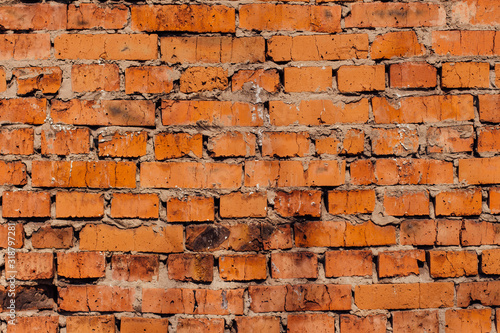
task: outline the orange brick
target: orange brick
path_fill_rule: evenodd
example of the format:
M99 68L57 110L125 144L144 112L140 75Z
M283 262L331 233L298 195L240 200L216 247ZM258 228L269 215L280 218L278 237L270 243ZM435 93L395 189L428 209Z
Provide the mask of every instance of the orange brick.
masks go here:
M386 215L401 216L429 215L429 195L427 191L416 191L412 192L408 191L401 192L386 192L384 195L384 210Z
M58 287L58 293L59 297L58 302L59 309L63 311L76 312L89 312L93 311L106 312L130 312L134 311L132 305L135 299L135 288L124 288L116 286L94 285L72 285L74 286Z
M124 5L102 6L90 3L80 3L78 6L70 4L68 7L68 29L96 29L101 28L105 30L116 29L122 29L127 24L128 8Z
M500 285L499 281L490 281L486 282L478 282L462 283L458 284L457 289L457 307L468 307L471 303L480 304L487 306L499 306L499 300L498 296L500 292Z
M235 9L225 6L219 5L192 4L188 5L136 5L131 7L131 21L133 30L146 31L169 31L192 32L202 33L203 32L235 32Z
M287 318L287 327L289 333L325 333L332 332L332 328L334 328L336 322L335 318L326 314L290 314Z
M203 318L178 318L177 333L189 333L193 332L206 333L224 333L224 319L220 318L213 318L209 319Z
M492 214L495 214L500 213L500 189L498 188L491 188L489 191L489 207Z
M474 128L470 125L463 125L465 126L443 127L430 127L427 131L427 153L447 153L470 152L472 151L474 142ZM480 133L478 139L481 140Z
M219 258L219 276L225 281L240 281L261 280L265 280L267 277L266 260L266 256L261 254L254 255L250 254L244 255L224 255Z
M22 223L14 224L10 223L8 224L4 224L0 225L0 236L3 238L0 238L0 248L6 248L10 247L18 249L23 247L24 243L24 229ZM12 238L12 232L15 233L13 241L11 238L9 243L8 235L9 237L9 231Z
M172 198L167 201L167 221L172 222L180 222L203 221L214 221L214 198L209 198L192 196L190 197L186 197L182 199Z
M262 238L260 224L245 222L243 223L220 224L193 225L186 227L186 249L193 251L205 251L232 250L238 252L255 251L259 251L263 248L261 240Z
M230 218L253 217L266 217L267 213L267 197L266 193L244 193L236 192L225 195L221 195L220 200L220 206L219 213L222 218Z
M402 311L392 312L393 320L393 331L400 333L409 333L414 332L416 328L422 329L424 332L435 333L439 333L439 319L437 311L419 310L421 311Z
M286 67L284 70L284 88L286 92L319 92L326 91L332 87L332 69L329 67Z
M106 272L106 255L101 252L85 252L67 253L59 252L57 255L57 270L58 276L69 278L78 279L95 278L104 277Z
M490 70L490 66L488 63L466 62L459 62L457 63L444 63L442 66L442 77L441 86L444 88L489 88L490 84L489 74Z
M376 155L396 155L403 156L415 153L418 151L419 145L419 139L417 130L405 128L383 129L385 128L374 128L372 131L372 152Z
M419 275L419 267L418 262L425 262L425 250L408 250L406 251L386 251L378 253L378 276L381 278L387 277L402 276Z
M436 200L435 211L436 215L466 216L475 215L480 215L482 211L482 195L480 189L464 189L462 190L456 190L440 192L436 196Z
M488 152L496 152L500 151L500 129L496 127L490 126L487 126L478 128L478 136L477 151L481 153Z
M275 209L277 213L284 217L293 216L308 216L319 217L321 214L321 191L300 191L296 190L291 192L277 192L275 200Z
M242 156L246 157L251 156L255 156L256 144L256 136L250 133L232 132L227 132L218 135L209 139L208 149L215 157L238 156Z
M114 60L153 60L158 58L157 35L135 34L61 34L54 38L54 50L56 59L86 59L95 60L99 59Z
M130 251L170 253L171 252L179 252L183 251L183 227L171 225L159 228L155 227L143 226L133 229L121 229L117 227L101 224L87 224L80 232L80 250L97 251L121 251L126 252Z
M258 69L256 70L241 70L235 73L232 77L232 91L256 89L258 93L260 89L273 93L278 91L280 84L279 72L275 69L263 70L265 69Z
M500 272L500 249L491 249L487 250L483 250L481 256L481 272L488 275L498 275Z
M362 99L358 102L353 102L348 104L338 103L334 103L330 100L302 100L298 107L292 104L287 104L281 101L269 101L269 112L271 124L277 126L287 126L296 123L304 125L311 125L315 126L322 125L330 125L340 123L366 123L368 120L369 104L367 99Z
M345 18L345 26L348 28L358 27L356 28L379 27L395 27L399 28L406 27L437 26L442 26L446 24L446 13L444 8L438 5L426 3L356 3L352 5L350 15Z
M458 174L460 182L465 182L468 184L492 184L500 182L500 173L498 172L500 167L500 158L496 157L490 158L482 158L464 159L460 159L459 162ZM482 170L482 172L477 172L477 170Z
M2 92L6 91L7 88L6 75L4 67L0 67L0 92Z
M350 191L346 190L328 191L328 209L329 213L334 215L339 214L347 214L370 213L374 211L376 198L374 190L352 190Z
M203 138L201 134L196 134L192 135L185 133L160 133L155 136L155 158L158 160L164 160L166 159L183 157L191 154L197 157L201 158L203 153Z
M261 37L240 37L236 38L223 36L221 37L213 36L215 37L196 36L194 37L163 37L160 39L161 43L161 59L169 64L183 63L256 63L265 61L265 40ZM214 22L211 17L210 22Z
M49 130L42 130L41 139L41 149L42 155L59 155L82 154L88 154L90 151L90 130L86 128L78 128L74 129L69 129L57 131Z
M400 232L400 241L402 245L434 245L436 241L437 234L436 227L436 221L432 220L406 220L401 223Z
M321 311L344 310L350 310L351 308L352 296L351 285L331 284L305 284L303 285L287 285L287 290L285 306L285 310L289 312L302 311Z
M0 154L3 155L28 155L33 154L34 150L34 130L31 128L23 128L19 129L6 129L0 130Z
M160 207L159 199L157 194L149 194L115 193L112 195L110 215L114 218L130 218L151 219L155 219L159 217L159 205Z
M71 191L73 192L57 192L56 197L56 218L93 218L102 217L104 214L104 198L102 194L94 193L77 192Z
M346 222L345 237L345 247L352 247L379 246L396 244L396 230L394 226L386 225L388 226L379 226L370 221L355 225Z
M106 315L104 316L68 316L66 319L66 329L67 333L89 332L93 331L97 333L116 333L115 322L115 317L112 315Z
M337 5L331 6L311 6L306 10L300 5L270 4L245 4L240 7L239 12L239 27L243 29L262 31L292 31L297 30L319 32L337 32L341 31L340 21L341 19L341 7Z
M354 155L360 154L364 152L365 135L364 131L356 129L349 129L346 133L342 144L344 148L341 150L341 154Z
M169 279L181 281L208 282L212 282L213 278L214 256L207 254L194 254L185 253L181 254L172 254L168 256L167 266Z
M184 93L188 93L217 90L225 90L228 86L228 72L220 67L190 67L184 71L180 79L180 91Z
M492 0L466 0L464 1L458 1L453 3L451 16L454 23L462 24L483 25L496 25L500 24L500 20L498 18L500 14L500 7L496 1Z
M435 278L466 276L478 275L478 259L475 251L429 251L430 259L429 264L431 276Z
M136 167L135 163L131 162L97 161L32 161L32 185L36 187L78 187L101 188L136 188L135 179Z
M342 143L337 137L331 136L330 137L326 137L320 138L315 140L315 144L316 152L319 155L327 154L332 155L336 155L340 153L341 151Z
M437 55L443 55L464 56L485 55L500 55L500 47L497 43L500 38L500 32L496 31L468 31L453 30L449 31L432 31L432 47Z
M98 140L99 156L112 157L138 157L146 155L146 152L148 136L148 132L127 132L121 133L115 132L111 137L100 134Z
M358 317L354 315L340 315L340 327L342 333L359 333L363 332L378 333L385 333L386 329L387 317L384 315L375 315L363 317Z
M495 64L495 84L497 88L500 88L500 64Z
M0 60L24 60L47 59L50 57L51 43L49 34L2 34L0 37L0 48L2 52L0 56ZM13 46L17 45L17 47Z
M497 224L488 222L465 220L462 227L461 234L461 246L500 245L500 229Z
M59 316L36 316L24 317L16 316L16 325L7 325L7 333L17 333L30 332L53 333L58 333L59 329Z
M360 276L372 276L372 252L368 250L348 250L346 251L329 251L325 253L325 273L326 277Z
M16 91L20 95L24 95L39 91L45 94L52 94L57 93L61 86L62 76L62 70L58 67L28 67L26 68L18 68L12 71L12 75L16 77L18 90Z
M167 188L223 188L232 189L241 187L241 179L242 169L241 165L236 164L216 163L178 162L144 162L141 164L140 177L142 187ZM176 175L175 179L170 178L170 175Z
M265 312L280 312L284 311L285 307L285 299L287 291L286 286L284 285L267 286L263 285L250 285L248 288L248 292L250 300L250 309L254 312L260 313Z
M169 93L173 88L173 72L171 68L166 66L145 66L143 67L128 67L125 71L125 90L126 94L143 93L151 94L164 93Z
M39 124L43 124L46 114L47 103L46 99L28 98L24 98L20 99L4 99L0 100L0 122L5 123L16 123ZM23 112L18 111L23 109Z
M20 252L16 252L14 260L6 254L5 257L6 269L5 276L8 280L11 277L10 272L15 271L14 275L15 279L26 280L51 279L54 275L54 262L52 253L31 252L27 253Z
M126 333L147 332L155 333L168 332L168 318L160 318L156 319L152 318L141 318L121 317L120 333Z
M18 191L11 192L9 191L4 191L2 197L2 216L8 218L31 217L50 217L50 210L51 202L50 193L46 192Z
M461 309L459 310L447 310L445 313L446 329L446 333L459 332L482 333L491 332L492 328L491 321L492 309Z
M385 90L385 67L382 65L375 65L371 66L367 65L363 65L359 66L341 66L337 72L337 79L338 89L342 92L357 92L370 91Z
M284 249L290 249L292 246L292 229L290 225L276 225L269 223L262 223L261 226L261 231L263 246L263 250Z
M390 65L390 71L389 78L391 87L400 88L432 88L437 86L437 69L431 64L414 62L412 63L402 63Z
M458 220L437 220L437 230L436 245L460 245L460 234L462 226L462 221Z
M236 317L235 319L236 325L238 332L243 333L263 332L270 333L280 333L280 318L278 317L265 316L245 317Z
M37 230L33 232L31 236L31 241L33 248L40 249L44 248L65 249L71 248L73 245L73 227L54 228L50 226L44 226Z
M308 133L304 132L295 133L291 132L264 132L262 138L262 156L268 156L287 157L304 156L309 155L309 148L310 142Z
M26 4L8 5L0 7L0 24L3 28L3 30L62 30L66 29L66 20L67 22L66 7L64 4L54 3L41 3L37 4Z
M390 32L376 37L371 47L371 57L374 59L389 59L395 57L405 57L420 56L425 54L425 48L423 44L419 43L416 33L413 31L400 31L396 32Z
M73 65L71 71L71 80L72 90L76 92L101 91L116 91L120 90L120 71L118 65L114 64L83 64L79 65ZM85 6L85 4L81 4L81 6Z
M311 222L295 223L294 226L295 246L300 247L340 247L344 245L344 235L346 227L346 223L342 221L313 221Z
M296 252L292 253L271 253L271 272L272 278L279 279L288 279L303 278L316 279L318 276L318 259L315 253L308 252Z
M324 35L302 36L274 36L267 40L268 54L274 61L310 61L343 60L357 58L361 59L367 58L369 41L367 34L344 34L340 35Z
M500 94L496 95L478 95L479 101L479 116L481 121L493 122L496 123L500 122L500 118L498 114L500 107Z
M124 255L114 254L111 261L112 278L116 280L135 281L149 281L158 280L159 264L159 259L157 255Z

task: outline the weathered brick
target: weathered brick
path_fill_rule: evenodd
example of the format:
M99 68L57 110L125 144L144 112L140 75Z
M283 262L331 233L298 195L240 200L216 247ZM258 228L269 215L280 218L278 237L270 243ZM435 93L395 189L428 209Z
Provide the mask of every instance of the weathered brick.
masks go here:
M76 92L101 91L101 90L108 91L118 91L120 88L120 76L119 78L120 71L118 65L114 64L83 64L79 65L73 65L71 71L71 82L72 90Z
M265 280L267 277L266 260L266 256L261 254L254 255L252 254L247 254L243 255L224 255L219 258L219 276L225 281L240 281L261 280Z
M51 217L50 209L51 205L50 192L16 191L12 192L8 191L4 191L2 197L2 216L6 218L33 217Z
M102 194L96 193L90 193L71 191L73 192L57 192L56 197L56 218L96 218L104 216L104 198Z
M458 220L437 220L437 228L436 245L460 245L460 234L462 226L462 221Z
M44 123L46 117L47 101L46 99L30 98L24 98L20 99L0 99L0 123L22 123L39 125ZM23 109L23 113L19 111Z
M213 278L214 256L207 254L194 254L185 253L181 254L172 254L168 256L167 266L169 279L181 281L208 282L212 282Z
M5 68L4 67L0 67L0 92L2 92L6 91L7 87L6 76Z
M301 191L298 190L290 192L277 192L275 200L275 209L278 214L285 217L292 216L306 216L319 217L321 214L321 199L322 193L319 191Z
M115 317L112 315L105 315L103 316L68 316L66 319L66 332L69 333L89 332L102 333L116 333L115 322Z
M340 315L340 328L342 333L386 333L386 327L387 317L384 315L373 315L364 317L360 317L353 315Z
M305 278L314 279L318 277L318 259L316 254L309 252L295 252L291 253L271 253L271 272L272 278L279 279L288 279Z
M486 153L491 152L495 153L500 151L500 129L496 127L490 126L486 126L478 128L477 133L477 151L480 153Z
M459 190L443 191L437 194L436 197L435 211L436 215L466 216L475 215L480 215L482 211L482 195L480 189L461 189Z
M463 125L465 126L441 127L429 127L427 131L427 153L448 153L471 152L474 144L474 128L470 125ZM478 138L479 143L481 139L481 132L479 132ZM478 151L480 148L480 143L478 144Z
M460 182L464 182L468 184L492 184L500 182L500 172L498 172L500 165L500 158L496 157L490 158L480 158L464 159L460 159L459 162L458 174ZM481 172L477 172L477 170L481 170Z
M326 91L332 87L332 68L323 66L325 67L286 67L284 70L284 88L286 92L319 92Z
M463 246L496 245L500 245L500 226L495 223L485 222L481 221L465 220L462 227L461 234L461 245Z
M12 261L6 253L5 258L5 276L7 279L11 277L10 272L15 270L15 272L12 276L19 280L27 280L50 279L54 276L54 261L52 253L30 252L27 253L23 252L15 252L15 259Z
M265 316L245 317L236 317L235 319L236 325L238 332L245 333L261 332L274 333L280 333L280 318L278 317Z
M481 269L482 273L489 275L496 275L500 274L500 249L489 249L487 250L483 250L481 256Z
M481 121L492 122L496 123L500 122L499 109L500 111L500 94L495 95L478 95L479 101L479 117Z
M473 251L429 251L430 259L429 264L431 276L439 278L447 277L470 276L478 274L478 261L477 254Z
M374 59L389 59L395 57L405 57L420 56L425 54L425 48L423 44L419 43L416 33L413 31L400 31L396 32L390 32L376 37L371 47L371 57Z
M111 202L111 217L116 218L130 218L153 219L158 218L159 214L159 207L160 205L158 196L155 194L150 194L114 193Z
M29 155L34 153L34 130L31 128L21 128L19 129L6 129L0 130L0 155Z
M343 221L310 221L312 222L295 223L294 226L295 246L300 247L340 247L344 245L344 235L346 228L346 223Z
M126 132L122 133L116 132L111 136L107 136L99 133L98 142L99 156L112 157L138 157L146 155L148 135L147 132Z
M496 306L500 305L500 281L489 281L487 282L476 282L462 283L458 284L457 289L457 307L468 307L471 303L480 304L487 306Z
M257 89L258 92L260 88L261 89L273 93L278 91L280 84L280 79L278 71L275 69L270 69L266 70L262 69L255 70L241 70L237 72L232 76L231 82L231 87L233 92L243 90Z
M250 309L254 312L260 313L265 312L283 312L285 309L285 299L287 292L286 286L284 285L267 286L261 285L250 285L248 288L249 297L251 301L250 304Z
M127 255L113 254L111 262L112 276L114 280L137 281L149 281L158 280L159 264L159 259L157 255Z
M173 72L171 68L166 66L146 66L142 67L128 67L125 71L125 90L126 94L143 93L151 94L168 93L173 89Z
M378 276L381 278L387 277L402 276L419 275L419 266L418 262L425 262L425 250L406 250L404 251L386 251L378 253Z
M337 190L328 192L328 209L329 213L334 215L339 214L348 214L371 213L375 207L376 198L375 191L371 190Z
M350 310L351 308L352 297L351 286L349 285L337 284L306 284L302 285L286 285L287 290L285 304L285 310L290 312L301 311L321 311Z
M59 252L57 255L57 270L58 276L75 279L99 278L105 276L106 266L106 257L104 253L100 252L83 252L69 253Z
M25 185L27 182L27 170L26 165L22 162L18 161L8 162L4 161L0 161L0 185Z
M439 321L438 312L434 310L422 310L418 311L402 311L392 312L393 318L393 331L396 333L411 333L420 330L424 332L433 333L439 333Z
M68 7L68 29L97 29L101 28L106 30L115 29L122 29L127 24L128 8L124 5L115 5L111 6L107 5L100 6L92 3L80 3L78 6L70 4Z
M310 141L308 132L264 132L262 138L262 155L265 156L288 157L304 156L309 155Z
M500 188L494 187L496 188L490 188L489 193L489 206L491 213L495 214L500 213Z
M177 333L189 333L193 332L206 333L224 333L224 319L220 318L209 318L211 319L203 318L178 318Z
M434 245L436 242L437 233L436 228L436 220L406 220L401 223L400 230L400 241L402 245Z
M212 198L191 196L192 197L186 197L182 199L172 198L167 201L167 220L170 222L180 222L203 221L214 221L214 199Z
M384 195L384 210L386 215L401 216L429 215L429 193L426 191L401 191L399 192L386 192Z
M66 29L66 23L67 19L66 8L65 4L55 3L40 3L38 4L28 4L6 5L0 7L0 24L3 30L61 30Z
M442 66L442 74L441 86L444 88L487 88L490 86L489 77L490 68L489 63L467 62L460 62L456 63L444 63Z
M129 333L144 332L159 333L168 331L168 318L143 318L121 317L120 332L123 333Z
M371 137L372 149L372 153L375 155L393 155L404 156L416 153L419 147L419 137L416 129L402 128L392 128L388 129L384 128L373 128Z
M265 217L267 214L267 197L266 193L246 193L234 192L220 197L220 206L219 213L222 218L255 217Z
M192 135L185 133L158 133L155 137L155 158L158 160L162 160L187 156L191 154L197 157L201 158L203 153L203 138L201 134L196 134Z
M470 31L453 30L449 31L432 31L432 47L437 55L442 55L465 56L484 55L500 55L500 47L497 43L500 39L500 32L496 31Z
M242 156L247 157L256 155L257 140L255 135L251 133L233 132L226 132L218 135L209 139L208 149L213 156L217 157L238 156Z
M88 312L92 311L107 312L134 312L133 305L135 293L135 288L124 288L116 286L94 285L72 285L74 286L58 287L58 305L60 310L71 312Z
M16 316L16 325L7 325L7 333L25 333L23 332L58 333L59 331L59 316L32 316L26 317Z
M325 333L332 332L332 330L335 326L335 318L326 314L292 314L287 317L287 327L289 333Z
M337 82L339 90L344 93L354 92L377 91L385 90L385 65L361 65L359 66L341 66L337 72Z
M228 71L220 67L190 67L183 72L180 79L180 91L184 93L188 93L218 90L225 90L228 86Z
M396 244L396 228L390 225L384 226L379 226L370 221L359 224L346 223L345 236L345 247L355 247L378 246L389 245Z
M75 128L77 129L57 130L43 130L41 136L41 151L42 155L59 155L82 154L88 154L90 151L90 130L87 128Z
M276 225L269 223L262 223L261 226L261 231L263 247L264 250L283 249L290 249L292 246L292 230L291 226L287 224L281 225Z
M2 53L0 55L0 60L32 60L47 59L50 57L51 43L49 34L2 34L0 37L0 49L2 49Z
M432 65L422 62L414 62L412 63L399 63L390 65L389 74L390 87L401 88L432 88L437 86L437 69Z
M25 68L16 68L12 73L16 78L18 88L17 93L20 95L24 95L39 91L45 94L52 94L57 93L61 86L62 76L62 70L58 67L29 67Z
M48 225L42 227L36 231L33 232L31 236L31 242L33 247L38 249L45 248L63 249L67 249L73 246L73 227L54 228Z
M239 252L254 251L258 251L262 249L261 234L260 224L249 223L248 222L235 224L195 225L186 227L186 248L192 251L215 251L224 249Z
M368 250L349 250L345 251L329 251L325 253L325 277L358 276L371 276L373 271L372 266L372 252Z
M456 332L461 332L482 333L491 332L492 327L491 322L492 309L461 309L459 310L447 310L445 313L445 328L447 333Z

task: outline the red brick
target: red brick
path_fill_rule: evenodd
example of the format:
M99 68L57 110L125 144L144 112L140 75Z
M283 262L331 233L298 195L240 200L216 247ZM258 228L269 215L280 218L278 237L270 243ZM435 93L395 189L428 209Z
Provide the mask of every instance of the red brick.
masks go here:
M12 75L16 77L18 90L16 91L20 95L24 95L39 91L45 94L52 94L57 93L61 86L62 76L62 70L58 67L27 67L25 68L18 68L12 71Z
M285 92L319 92L326 91L332 87L332 71L331 67L286 67L284 70L284 86Z
M290 314L287 319L287 323L288 333L329 333L333 331L335 326L335 318L326 314Z
M500 249L490 249L488 250L483 250L481 256L481 269L482 273L489 275L496 275L500 274Z
M29 98L24 98L20 99L0 99L0 123L18 123L35 124L39 125L44 123L46 117L47 101L46 99ZM23 109L23 113L19 111Z
M160 39L161 43L161 59L169 64L183 63L256 63L265 61L265 40L261 37L238 37L238 38L222 36L207 37L203 36L197 36L193 37L163 37ZM211 18L209 22L214 22Z
M121 229L117 227L101 224L97 225L93 224L86 224L80 232L80 250L97 251L121 251L126 252L131 251L167 253L172 252L183 252L183 227L171 225L160 228L155 227L141 226L135 229Z
M250 156L254 156L257 154L255 153L257 144L255 135L250 133L232 132L227 132L218 135L209 139L208 148L211 154L215 157L240 156L246 157Z
M40 249L44 248L65 249L71 248L73 245L73 227L54 228L48 225L47 226L43 226L38 230L33 232L31 236L31 241L33 248Z
M0 130L0 155L29 155L34 153L34 130L31 128L21 128L19 129L6 129Z
M339 214L348 214L371 213L375 207L376 198L375 191L371 190L337 190L337 191L328 191L328 209L329 213L334 215Z
M86 128L75 128L77 129L54 130L42 130L41 139L41 151L42 155L59 155L82 154L88 154L90 151L90 130Z
M193 251L205 251L232 250L237 252L258 251L262 250L262 240L260 224L245 222L234 224L223 224L193 225L186 227L186 249Z
M325 253L325 277L331 277L356 276L372 276L372 252L368 250L348 250L346 251L329 251Z
M126 94L143 93L151 94L168 93L173 89L173 72L171 68L166 66L146 66L142 67L128 67L125 71L125 90Z
M234 192L220 197L220 206L219 213L222 218L255 217L266 217L267 213L267 193L248 193Z
M259 332L274 333L280 333L280 317L262 316L257 316L253 317L235 317L236 326L239 333L255 333Z
M52 253L31 252L27 253L21 252L16 252L14 261L6 253L5 258L5 274L6 280L12 276L19 280L27 280L50 279L54 277L54 261ZM8 274L13 271L16 272L12 275Z
M68 316L66 319L66 332L69 333L89 332L102 333L116 333L115 322L115 317L112 315L106 315L104 316Z
M481 304L485 306L496 306L500 305L500 281L491 281L487 282L478 282L462 283L458 284L457 291L457 307L468 307L472 303L477 304Z
M269 114L271 124L275 126L287 126L296 123L303 125L317 126L320 125L331 125L341 123L366 123L368 120L369 107L367 99L362 99L358 102L354 102L346 104L342 103L335 103L330 100L302 100L298 107L293 104L287 104L281 101L269 101Z
M232 83L231 87L233 92L241 90L248 90L255 89L258 93L262 89L268 92L274 93L278 91L280 86L280 79L278 71L275 69L270 69L266 70L262 69L255 70L241 70L235 73L232 77Z
M478 221L471 221L465 220L463 224L461 232L461 246L500 245L500 227L498 224L494 223Z
M429 64L421 62L415 62L411 63L399 63L390 65L390 86L397 88L432 88L437 86L437 69L433 66Z
M172 198L167 201L167 221L172 222L180 222L203 221L214 221L214 199L212 198L190 196L192 197L186 197L182 199Z
M444 63L442 66L442 75L441 86L444 88L489 88L490 84L489 79L490 66L489 63L467 62L459 62L455 63Z
M0 67L0 92L2 92L6 91L7 87L6 76L5 68L4 67Z
M500 64L495 64L495 84L497 88L500 88Z
M242 166L237 164L217 163L179 162L142 162L140 172L141 186L147 188L221 188L233 189L241 187ZM170 175L175 175L174 179Z
M311 61L342 60L357 58L362 59L368 57L368 49L369 43L367 34L343 34L341 35L324 35L302 36L274 36L267 40L268 54L274 61Z
M218 90L225 90L228 86L228 71L220 67L190 67L184 71L180 79L180 91L184 93L188 93Z
M274 208L278 214L285 217L294 216L306 216L319 217L321 214L321 197L322 193L319 191L300 191L287 192L277 192L276 195Z
M248 287L248 291L250 302L250 309L254 312L260 313L265 312L283 312L285 309L285 299L287 291L286 286L282 285L271 286L257 285L251 285Z
M421 331L431 333L439 333L439 321L438 312L434 310L434 311L421 310L419 311L398 311L392 313L393 319L393 329L394 333L411 333Z
M315 253L308 252L296 252L292 253L271 253L271 272L272 278L279 279L292 279L301 278L316 279L318 276L318 259Z
M490 188L489 193L489 207L492 214L495 214L500 213L500 188Z
M54 38L54 51L56 59L84 59L95 60L99 59L112 60L153 60L158 58L157 35L135 34L61 34Z
M358 317L354 315L340 315L340 328L342 333L386 333L386 327L387 317L384 315L375 315L363 317Z
M276 225L269 223L262 223L261 226L261 231L263 246L263 250L284 249L288 249L292 248L292 229L290 225Z
M46 192L18 191L11 192L9 191L4 191L2 198L2 216L5 218L34 217L50 217L51 213L50 211L51 203L50 193Z
M341 19L341 7L337 5L331 6L309 6L305 11L303 6L299 5L271 4L245 4L240 7L239 12L239 27L243 29L262 31L293 31L297 30L317 32L337 32L341 31L340 21Z
M49 34L2 34L0 37L0 49L2 49L2 53L0 55L0 60L30 60L47 59L50 57L51 43Z
M58 276L75 279L99 278L105 276L106 266L106 257L104 253L100 252L75 252L67 253L59 252L57 255L57 270Z
M149 194L115 193L112 195L111 206L111 217L116 218L130 218L153 219L158 218L159 214L159 197L155 194Z
M244 255L224 255L219 258L219 277L225 281L240 281L261 280L265 280L267 277L266 260L266 256L261 254L254 255L250 254Z
M467 276L478 275L478 259L476 253L473 251L429 251L430 257L429 265L431 276L437 278Z
M126 132L122 133L116 132L111 136L99 134L98 140L99 156L112 157L138 157L146 155L147 144L148 136L147 132Z
M134 333L138 332L157 333L168 332L168 318L160 318L156 319L152 318L141 318L121 317L120 332L123 333Z
M224 333L224 319L220 318L212 318L208 319L204 318L178 318L177 333L189 333L193 332L204 333Z
M135 179L136 167L135 163L131 162L97 161L32 161L32 185L35 187L78 187L101 188L136 188L136 183Z
M498 19L500 12L500 5L494 0L467 0L463 1L453 2L451 16L453 23L479 25L500 25L500 19Z
M500 122L499 109L500 111L500 94L496 95L478 95L479 101L479 117L481 121L492 122L496 123Z
M16 325L7 324L7 333L22 333L26 332L47 333L59 333L59 316L36 316L24 317L16 316Z
M378 246L389 245L396 244L396 228L390 225L384 226L379 226L370 221L359 224L346 223L345 236L345 247L355 247Z
M495 153L500 151L500 129L496 127L490 126L483 127L479 127L477 131L477 152L482 153L486 153L491 152Z
M442 127L429 127L427 131L427 153L449 153L470 152L473 150L474 140L474 128L470 125L462 125L464 126ZM481 136L479 135L478 139L480 140Z
M290 312L317 311L351 310L352 294L350 285L334 284L304 284L302 285L286 285L287 291L285 305L285 310Z
M102 217L104 214L104 199L102 194L96 193L74 192L57 192L56 197L56 218L93 218Z
M155 107L153 101L137 100L106 100L102 101L86 100L77 100L73 99L66 102L58 100L52 101L51 116L54 122L76 125L99 126L154 126L155 114Z
M120 90L120 71L118 65L114 64L83 64L79 65L73 65L71 71L71 80L72 90L76 92L101 91L116 91ZM85 4L81 4L83 7Z
M462 309L460 310L447 310L445 313L445 318L446 324L445 329L446 333L457 332L484 333L491 332L492 327L491 322L492 309L472 309L468 310Z
M362 65L358 66L341 66L337 72L337 79L338 89L342 92L361 92L368 91L385 90L385 67L382 65L375 65L371 66L367 65Z
M78 6L70 4L68 7L68 29L97 29L101 28L105 30L118 29L122 29L127 23L128 9L125 5L101 6L90 3L80 3Z
M384 195L384 210L386 215L401 216L429 215L429 195L427 191L416 191L412 192L408 191L401 192L386 192Z
M425 262L425 250L406 250L404 251L386 251L378 253L378 276L381 278L387 277L402 276L419 275L419 266L418 262Z
M438 5L426 3L356 3L352 5L350 15L345 18L345 26L348 28L358 27L356 28L377 27L394 27L401 28L405 27L438 26L442 26L446 24L446 13L444 8Z
M372 131L371 141L372 145L372 153L376 155L395 155L404 156L418 152L419 144L419 137L416 129L400 128L389 129L381 128L373 128Z
M79 285L77 286L58 287L58 305L60 310L71 312L89 312L93 311L106 312L130 312L134 311L133 307L133 303L135 299L135 288L124 288L116 286L94 285Z
M472 120L474 117L473 99L471 95L433 95L429 96L407 97L400 99L397 105L384 98L374 97L372 100L373 111L376 123L414 123L450 121L463 121Z
M172 254L168 256L168 261L167 263L169 279L180 281L209 282L213 281L214 256L207 254L194 254L185 253L181 254Z
M371 47L371 57L374 59L389 59L395 57L405 57L420 56L426 53L424 45L419 42L416 33L413 31L399 31L397 32L390 32L376 37Z
M111 261L112 278L116 280L135 281L148 281L158 280L159 264L159 259L157 255L124 255L114 254Z
M168 31L191 32L201 33L204 32L235 32L235 9L220 5L193 4L187 5L182 5L137 5L131 7L131 21L133 30L154 32L157 31Z
M346 223L343 221L310 221L312 222L295 223L294 225L295 247L340 247L344 245L344 235L346 227Z
M465 56L484 55L500 55L500 46L497 42L500 38L500 32L496 31L468 31L453 30L449 31L432 31L432 47L437 55L442 55Z
M434 245L436 242L437 233L436 228L436 221L432 220L406 220L401 223L400 230L400 241L402 245Z
M340 153L350 155L355 155L362 154L364 151L365 135L364 131L356 129L349 129L345 134L344 139L342 144L343 148Z
M436 195L435 213L438 215L465 216L476 215L480 215L482 211L482 195L480 189L465 189L461 190L454 190L441 192Z
M437 230L436 245L460 245L460 234L462 226L462 220L437 220Z
M201 134L196 134L192 135L185 133L158 133L155 137L155 158L158 160L162 160L181 157L191 155L201 158L203 153L203 138Z
M0 7L0 24L3 30L61 30L66 29L66 20L67 22L66 7L64 4L54 3L41 3L39 4L25 4L9 5Z
M500 158L496 157L486 158L460 159L459 162L458 174L460 182L464 182L467 184L492 184L500 182ZM481 172L477 172L477 170L481 170Z
M264 132L262 138L262 155L265 156L288 157L304 156L309 155L309 147L310 145L309 134L305 132Z

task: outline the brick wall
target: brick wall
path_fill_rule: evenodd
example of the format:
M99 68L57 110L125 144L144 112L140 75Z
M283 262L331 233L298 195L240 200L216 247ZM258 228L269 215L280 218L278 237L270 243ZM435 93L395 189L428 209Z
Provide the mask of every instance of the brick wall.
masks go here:
M1 331L10 333L163 332L231 333L470 332L498 332L500 317L500 193L500 0L439 0L399 2L317 0L288 3L261 1L144 2L136 1L4 2L0 7L0 164L1 208L0 241L3 268L1 281ZM8 325L10 253L15 251L17 325Z

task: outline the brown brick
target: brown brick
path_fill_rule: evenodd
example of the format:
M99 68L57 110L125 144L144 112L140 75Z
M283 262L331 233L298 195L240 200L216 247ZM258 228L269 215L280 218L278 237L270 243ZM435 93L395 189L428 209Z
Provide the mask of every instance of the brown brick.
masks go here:
M213 275L214 259L212 255L206 254L189 254L185 253L183 254L173 254L169 255L167 264L169 279L181 281L210 282L213 280Z
M350 310L351 308L352 297L351 286L349 285L335 284L306 284L302 285L286 285L287 290L285 306L286 311L292 312L299 311L317 311Z
M269 223L261 223L261 231L263 246L263 250L284 249L290 249L292 246L292 229L290 225L276 225Z
M283 312L285 309L285 299L287 292L286 286L283 285L277 286L250 285L248 288L249 297L251 301L250 304L250 309L254 312L260 313L265 312Z
M200 225L193 225L186 227L186 248L192 251L214 251L224 249L229 250L233 250L237 252L258 251L262 249L260 224L252 223L245 222L245 223L230 224Z
M111 262L112 274L112 278L116 280L133 281L149 281L158 280L159 264L159 259L157 255L127 255L113 254Z
M73 246L73 227L54 228L50 226L44 226L37 230L33 232L31 236L31 242L33 247L38 249L45 248L63 249L67 249Z

